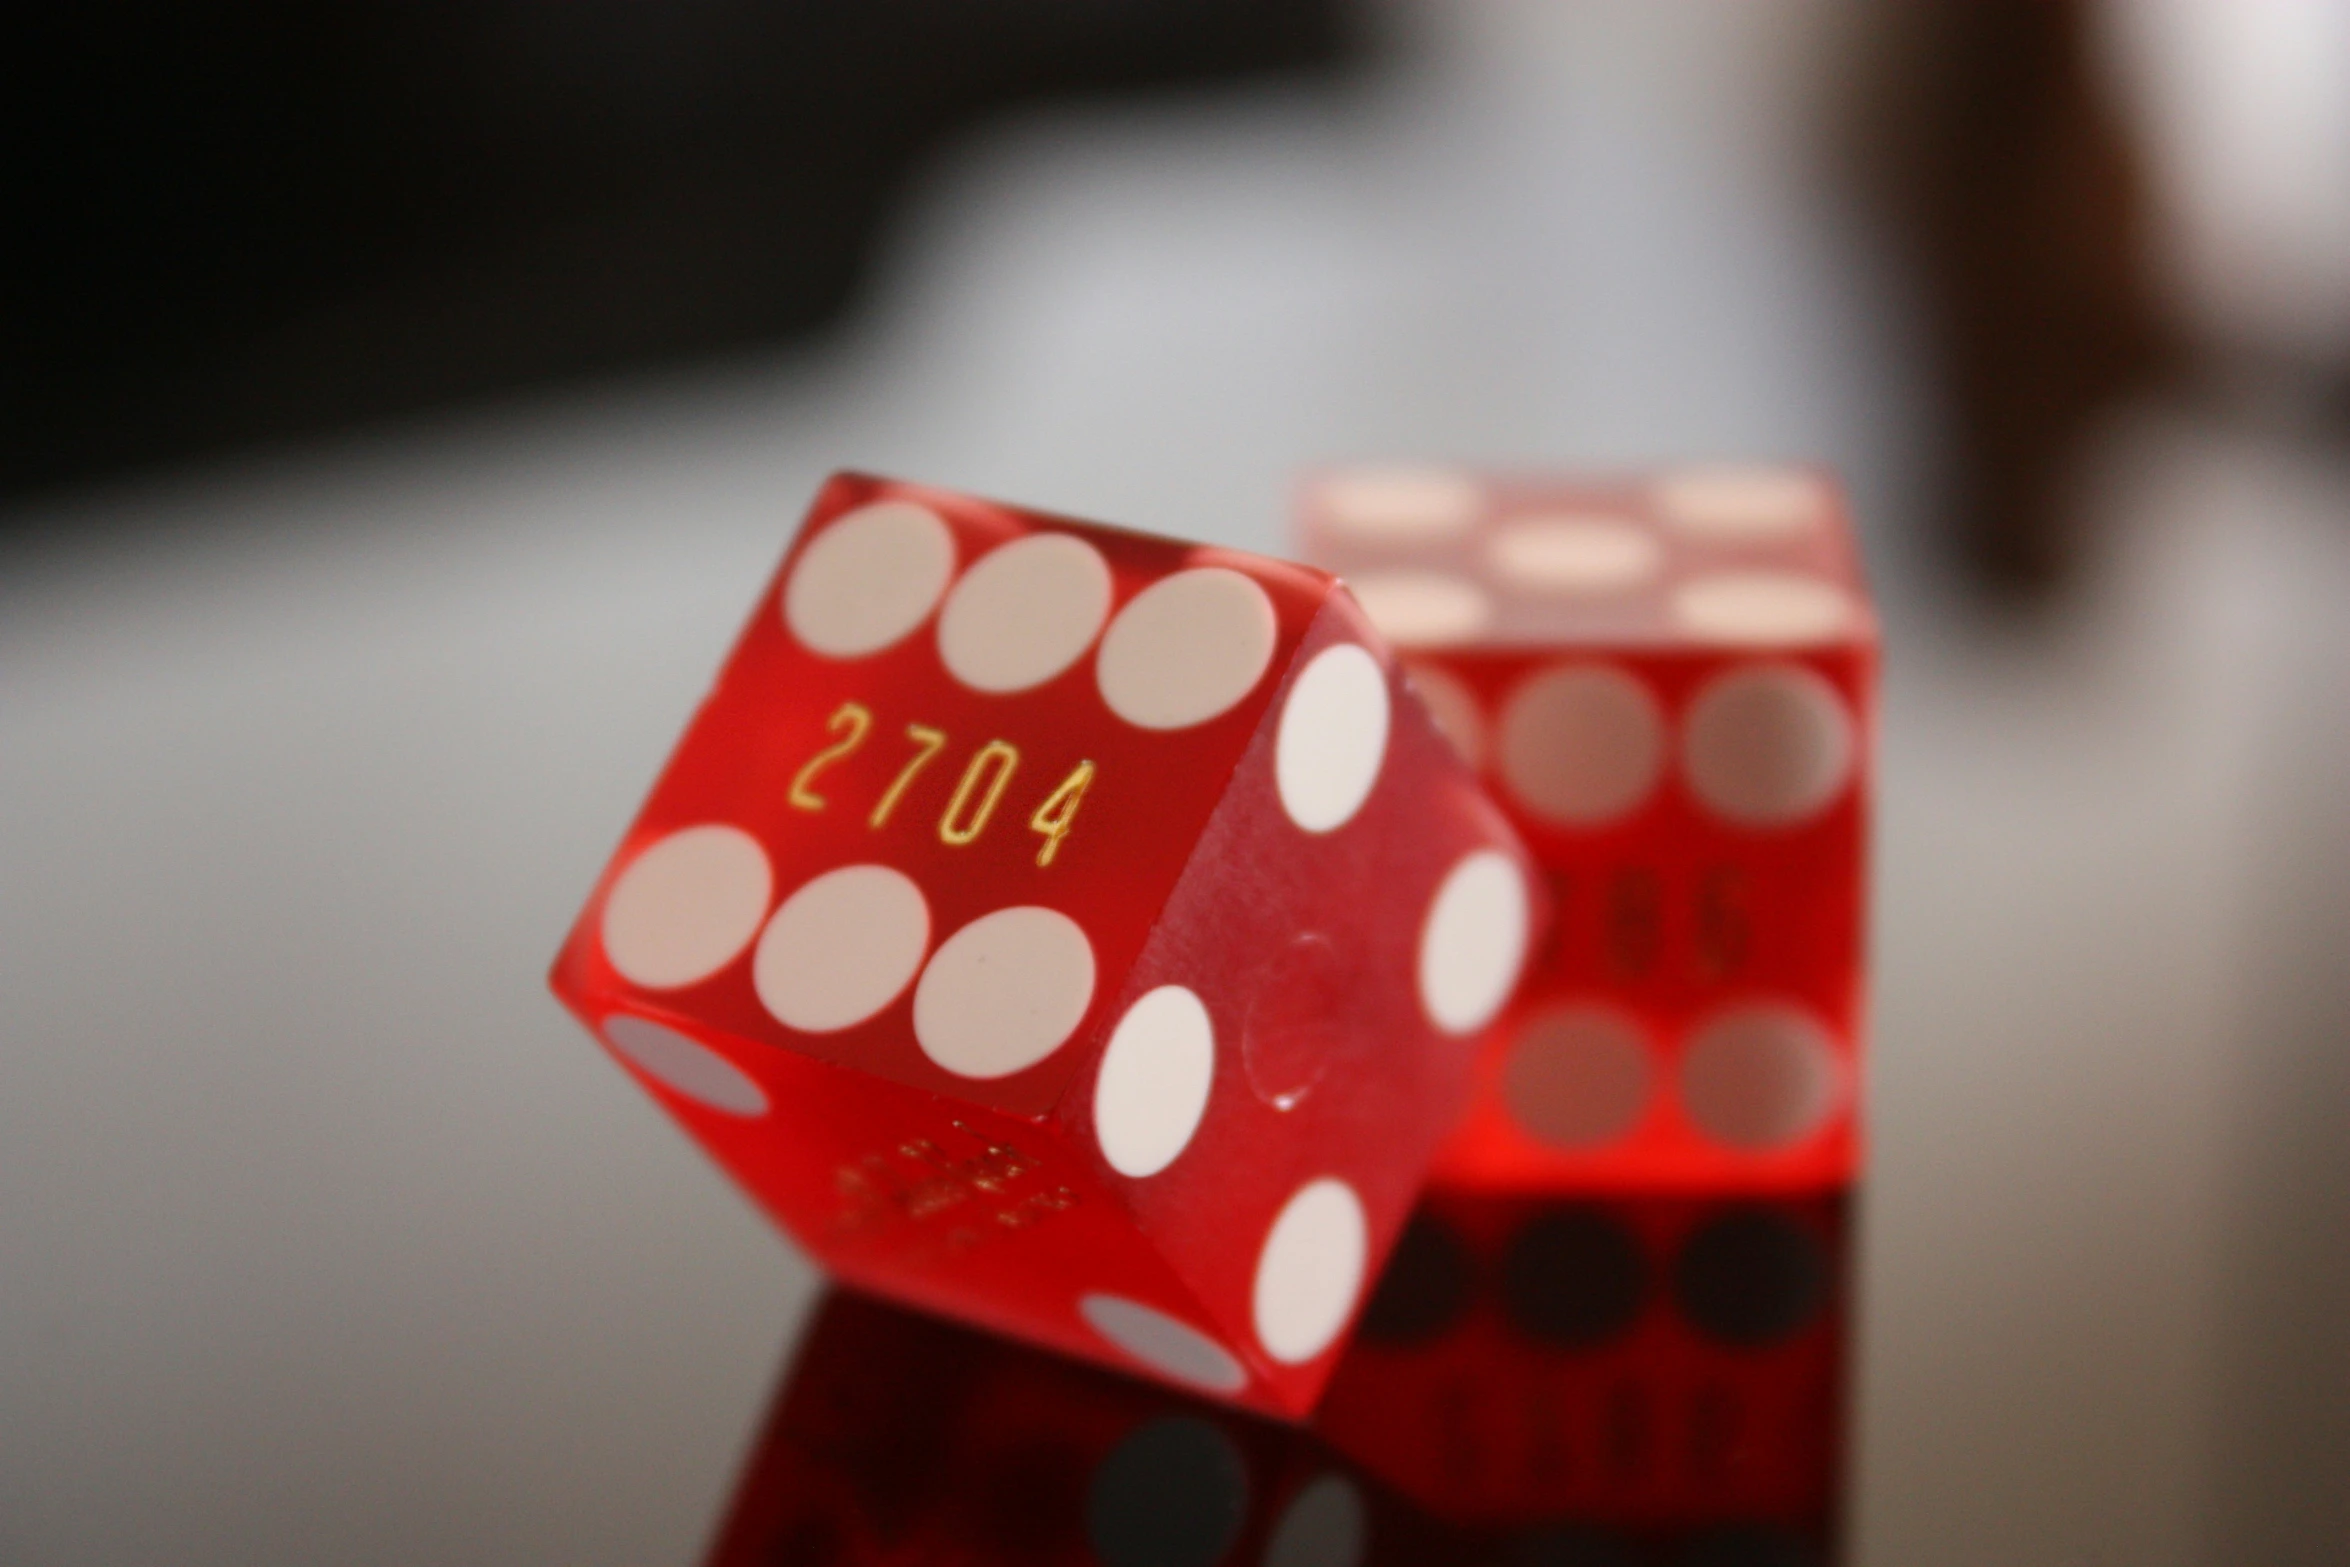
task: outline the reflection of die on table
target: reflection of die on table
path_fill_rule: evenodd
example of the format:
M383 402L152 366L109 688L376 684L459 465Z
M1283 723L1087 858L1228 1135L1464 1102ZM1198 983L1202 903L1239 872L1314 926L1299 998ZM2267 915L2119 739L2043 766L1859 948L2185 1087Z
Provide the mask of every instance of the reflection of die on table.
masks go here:
M708 1559L712 1567L872 1567L940 1563L988 1567L1625 1567L1815 1567L1828 1559L1825 1508L1745 1486L1730 1506L1719 1489L1650 1490L1633 1510L1554 1463L1547 1493L1529 1493L1533 1470L1513 1471L1515 1507L1438 1513L1334 1449L1317 1433L1108 1372L849 1292L832 1292L821 1302L745 1464ZM1399 1425L1459 1420L1402 1397L1383 1412ZM1557 1351L1546 1343L1533 1352L1526 1397L1555 1392L1540 1362ZM1733 1333L1762 1325L1719 1301ZM1580 1412L1558 1409L1558 1427L1579 1430ZM1353 1383L1357 1341L1339 1378ZM1470 1455L1489 1463L1503 1457L1488 1447Z
M996 1329L1281 1411L1307 1408L1465 1093L1478 1036L1510 994L1535 917L1516 838L1398 680L1379 636L1329 576L1245 554L1154 539L884 480L831 480L573 931L553 974L557 992L779 1221L848 1281Z
M1820 1539L1831 1516L1839 1458L1847 1201L1840 1195L1752 1201L1665 1197L1571 1203L1450 1191L1425 1204L1391 1260L1315 1423L1319 1431L1367 1469L1448 1519L1524 1522L1557 1515L1628 1528L1740 1528L1759 1536Z
M1866 831L1877 635L1848 522L1834 485L1806 470L1703 469L1623 481L1480 478L1445 470L1361 470L1327 473L1303 491L1298 521L1305 557L1342 575L1402 655L1445 733L1490 782L1550 877L1558 919L1482 1072L1474 1110L1440 1164L1440 1182L1476 1186L1799 1189L1846 1180L1857 1165Z
M712 1567L826 1567L953 1562L996 1567L1207 1567L1220 1563L1264 1563L1271 1567L1340 1567L1364 1561L1372 1500L1343 1464L1300 1430L984 1335L855 1294L835 1291L823 1301L746 1466L709 1559Z

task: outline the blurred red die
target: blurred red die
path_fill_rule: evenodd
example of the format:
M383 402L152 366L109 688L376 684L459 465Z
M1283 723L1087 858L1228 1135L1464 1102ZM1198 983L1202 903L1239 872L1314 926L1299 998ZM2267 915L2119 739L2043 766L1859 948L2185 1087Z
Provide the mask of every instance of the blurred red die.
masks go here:
M1486 1062L1472 1114L1439 1163L1443 1182L1503 1187L1798 1189L1846 1180L1858 1165L1867 826L1878 636L1841 497L1824 476L1794 469L1696 469L1625 481L1481 478L1448 470L1333 471L1306 486L1298 519L1306 558L1343 576L1407 662L1414 684L1460 752L1489 779L1549 876L1559 918Z

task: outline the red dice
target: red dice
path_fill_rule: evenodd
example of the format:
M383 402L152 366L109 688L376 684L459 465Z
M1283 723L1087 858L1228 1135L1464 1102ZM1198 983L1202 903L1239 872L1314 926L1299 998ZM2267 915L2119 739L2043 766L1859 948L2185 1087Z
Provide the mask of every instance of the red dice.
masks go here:
M831 480L556 961L553 988L773 1215L845 1280L996 1329L1285 1413L1310 1406L1354 1308L1465 1099L1479 1035L1509 997L1538 913L1517 839L1398 679L1370 622L1326 574L1224 550L1169 542L870 477Z
M1448 1192L1423 1207L1391 1261L1315 1423L1338 1448L1442 1517L1502 1524L1566 1514L1615 1527L1774 1528L1799 1537L1817 1531L1833 1512L1840 1461L1847 1206L1840 1195L1744 1202L1664 1197L1583 1202Z
M1343 575L1406 661L1420 694L1523 832L1550 881L1559 917L1482 1069L1473 1111L1440 1163L1439 1180L1474 1187L1799 1190L1847 1180L1857 1167L1866 834L1877 638L1848 523L1833 485L1809 471L1711 469L1611 482L1487 479L1438 470L1332 472L1306 487L1299 516L1306 558Z

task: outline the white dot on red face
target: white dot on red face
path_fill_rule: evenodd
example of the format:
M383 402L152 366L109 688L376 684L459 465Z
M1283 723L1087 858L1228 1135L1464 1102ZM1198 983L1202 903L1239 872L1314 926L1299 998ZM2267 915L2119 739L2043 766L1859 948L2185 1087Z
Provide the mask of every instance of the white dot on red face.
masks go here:
M1801 573L1757 570L1715 573L1688 581L1673 591L1672 616L1684 631L1705 640L1728 644L1763 645L1799 645L1830 640L1851 630L1856 609L1849 595L1832 583Z
M1770 664L1735 669L1707 683L1690 706L1683 733L1684 768L1694 794L1717 814L1739 824L1758 827L1791 824L1813 817L1843 793L1852 773L1856 749L1851 720L1836 688L1817 672L1796 665Z
M937 603L953 571L955 555L952 531L936 513L911 501L885 499L853 510L834 520L807 545L794 567L783 594L783 617L796 638L811 651L830 658L854 658L881 651L916 630Z
M1655 698L1640 679L1610 664L1574 664L1552 667L1519 684L1505 701L1498 722L1497 761L1501 776L1517 800L1537 816L1557 824L1582 827L1603 824L1627 814L1647 799L1661 777L1667 753L1666 722Z
M1347 586L1373 625L1390 641L1401 646L1443 645L1475 637L1491 618L1491 603L1484 590L1465 578L1435 571L1388 571L1351 578Z
M1834 1109L1841 1090L1835 1051L1825 1028L1802 1011L1787 1005L1761 1004L1736 1008L1715 1016L1692 1034L1679 1067L1679 1089L1684 1110L1703 1135L1744 1152L1765 1152L1797 1144L1820 1129Z
M1288 1365L1309 1361L1333 1343L1353 1308L1363 1280L1368 1252L1368 1226L1361 1201L1347 1182L1323 1176L1307 1183L1293 1193L1273 1222L1259 1252L1252 1294L1252 1316L1258 1339L1269 1356Z
M1431 902L1421 930L1417 962L1418 989L1424 1009L1440 1030L1457 1035L1476 1031L1497 1013L1516 985L1529 933L1530 910L1524 877L1514 861L1496 850L1477 850L1467 855L1450 870Z
M1110 709L1128 722L1149 730L1180 730L1213 719L1243 700L1261 679L1276 645L1278 625L1273 606L1262 587L1240 571L1207 566L1178 572L1145 588L1119 611L1102 640L1096 666L1098 688Z
M750 1118L765 1114L770 1103L757 1081L717 1051L669 1027L627 1014L605 1018L602 1032L614 1050L648 1076L680 1096L733 1117Z
M1649 1100L1652 1074L1650 1046L1636 1022L1612 1008L1572 1004L1537 1013L1520 1025L1503 1070L1502 1099L1513 1121L1533 1140L1561 1149L1592 1149L1619 1140L1637 1124Z
M1289 687L1277 729L1274 763L1277 792L1286 813L1298 827L1315 834L1334 830L1355 816L1378 780L1388 738L1390 710L1386 673L1366 649L1351 642L1328 647L1312 658Z
M1826 497L1819 479L1800 470L1768 467L1721 467L1689 470L1658 481L1652 497L1666 524L1693 538L1722 543L1764 543L1802 536L1817 526L1826 514Z
M1522 591L1565 596L1596 596L1624 592L1652 582L1661 572L1665 554L1659 539L1632 522L1606 517L1561 516L1532 518L1512 524L1492 538L1486 549L1487 566L1497 578Z
M1071 535L1047 533L1014 540L993 550L968 569L948 597L937 626L940 654L949 672L966 685L989 694L1028 690L1059 675L1080 658L1103 626L1112 593L1112 573L1095 547Z
M1388 544L1416 543L1452 536L1472 525L1482 508L1482 493L1476 482L1462 473L1440 468L1394 466L1358 468L1328 475L1317 483L1313 497L1326 527L1364 542Z
M1477 694L1465 682L1439 667L1422 661L1406 665L1406 680L1425 707L1436 728L1466 765L1475 770L1483 767L1486 750L1485 720Z
M1191 1141L1208 1103L1215 1067L1215 1039L1211 1020L1198 995L1183 986L1165 985L1148 992L1129 1007L1110 1036L1097 1077L1093 1103L1096 1134L1106 1161L1121 1174L1138 1179L1156 1174L1174 1161Z
M929 911L921 889L900 871L876 864L857 864L827 872L807 882L783 902L761 936L753 962L754 988L767 1011L784 1025L809 1033L831 1033L866 1021L891 1003L904 989L921 964L929 939Z
M1113 1294L1095 1293L1081 1297L1079 1314L1101 1336L1140 1363L1177 1382L1221 1394L1238 1393L1247 1383L1246 1371L1226 1349L1202 1331L1156 1309Z
M1016 906L972 920L942 943L923 971L914 999L914 1034L924 1054L943 1069L968 1079L993 1079L1016 1073L1048 1057L1070 1036L1091 1003L1095 979L1094 953L1083 930L1063 913L1039 906Z
M705 824L673 832L639 854L616 879L601 911L600 932L605 955L620 976L647 989L675 989L709 977L734 959L757 933L772 894L772 873L764 850L750 834L727 825Z

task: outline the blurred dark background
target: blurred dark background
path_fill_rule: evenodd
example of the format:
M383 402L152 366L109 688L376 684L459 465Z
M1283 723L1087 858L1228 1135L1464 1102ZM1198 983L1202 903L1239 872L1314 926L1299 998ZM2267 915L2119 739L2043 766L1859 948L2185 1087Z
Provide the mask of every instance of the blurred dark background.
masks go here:
M15 55L20 84L10 95L8 332L0 383L0 489L18 491L325 431L500 391L817 332L853 302L897 198L927 154L988 117L1019 106L1343 68L1366 33L1353 0L689 0L684 3L384 0L325 7L218 0L183 6L107 1L47 11Z
M1052 102L1108 101L1261 80L1341 82L1366 73L1395 29L1365 0L916 0L546 4L142 5L115 0L20 21L6 174L13 225L0 370L0 496L302 438L550 383L743 350L819 333L855 306L902 196L933 154L993 119ZM1949 423L1941 535L1978 584L2028 598L2061 581L2080 545L2065 486L2105 413L2193 364L2198 330L2159 279L2158 134L2116 100L2097 4L2081 0L1889 0L1862 23L1825 139L1907 269ZM2313 418L2339 432L2350 412L2341 334L2317 330L2295 370Z

